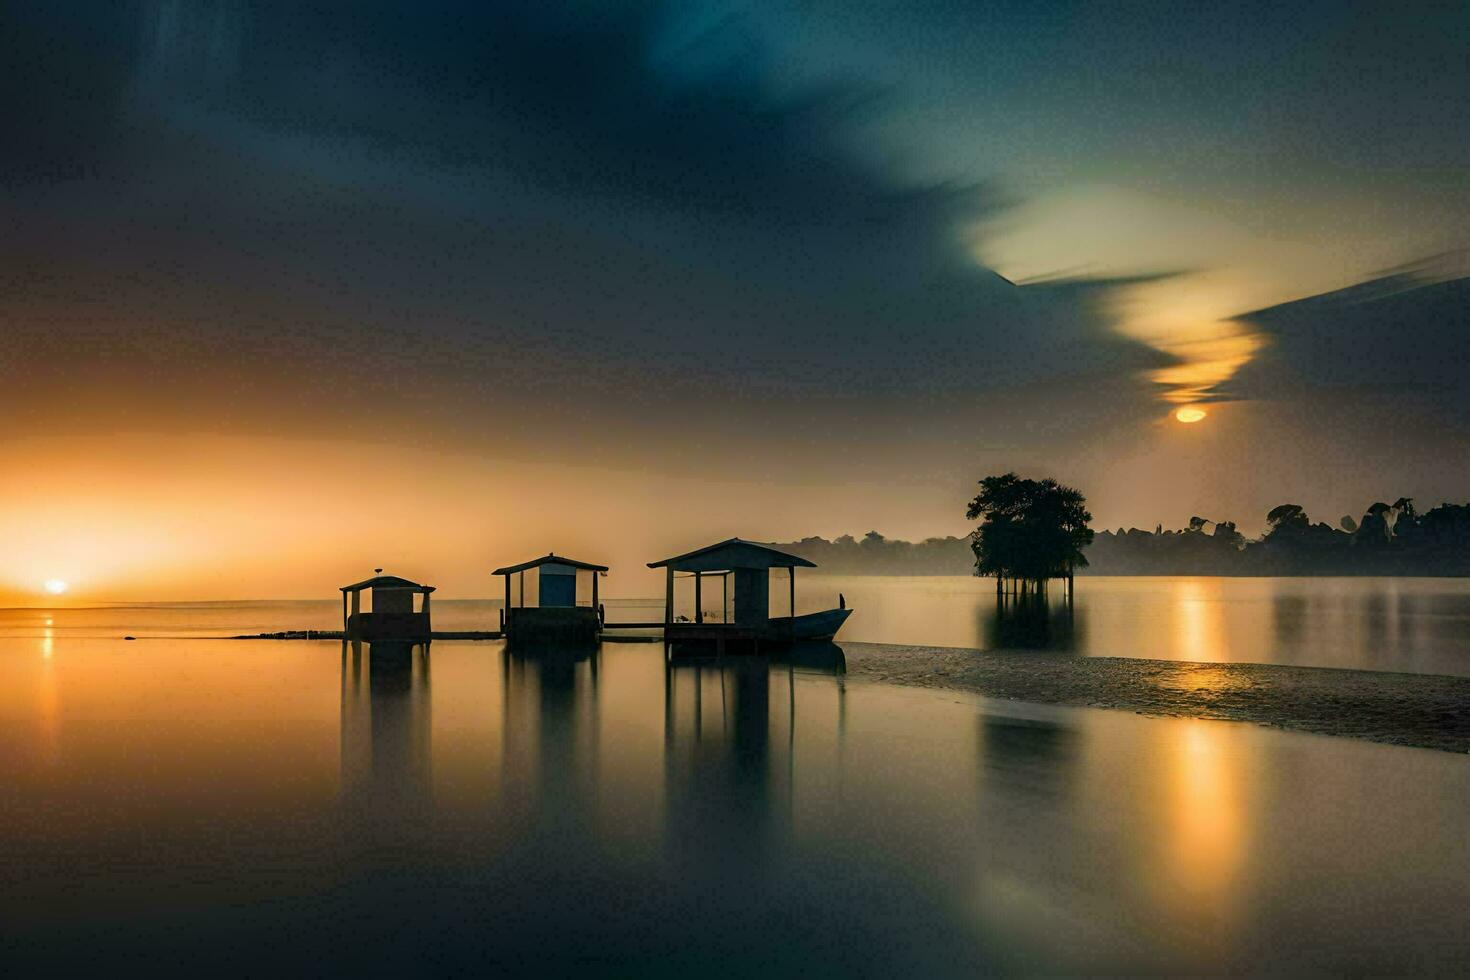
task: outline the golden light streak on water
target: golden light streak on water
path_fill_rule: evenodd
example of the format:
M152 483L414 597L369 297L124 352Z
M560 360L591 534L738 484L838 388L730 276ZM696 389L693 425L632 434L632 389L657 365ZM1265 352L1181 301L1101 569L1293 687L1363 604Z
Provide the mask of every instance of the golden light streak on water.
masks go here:
M1198 662L1221 662L1230 660L1225 624L1220 602L1218 581L1187 579L1173 582L1174 596L1176 647L1181 653L1181 658Z
M1229 730L1215 723L1196 720L1185 722L1177 740L1171 772L1170 827L1170 863L1176 871L1176 883L1188 898L1206 904L1228 918L1233 904L1230 899L1246 853L1245 813L1238 743L1232 743Z
M1208 920L1200 924L1211 933L1229 929L1238 910L1232 896L1245 856L1245 814L1238 741L1232 741L1228 729L1195 719L1186 723L1175 739L1169 768L1167 801L1168 863L1174 870L1174 887L1181 891L1184 900L1196 903ZM1173 585L1175 646L1186 659L1204 663L1229 660L1229 643L1218 581L1182 579ZM1222 690L1231 683L1216 670L1192 670L1185 681L1193 690Z
M53 659L55 641L53 623L53 617L45 617L41 643L41 656L42 662L37 680L37 745L40 756L46 765L55 766L59 761L60 699L56 674L56 665Z

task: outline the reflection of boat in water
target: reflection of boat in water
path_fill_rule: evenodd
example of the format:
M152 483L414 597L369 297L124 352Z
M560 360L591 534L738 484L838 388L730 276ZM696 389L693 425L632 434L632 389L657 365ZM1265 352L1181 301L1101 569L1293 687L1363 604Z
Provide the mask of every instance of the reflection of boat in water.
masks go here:
M773 654L772 660L804 673L813 673L837 676L846 673L845 655L841 647L829 640L817 640L794 643Z
M833 639L852 612L851 608L838 608L792 617L773 617L768 620L769 639L795 642Z

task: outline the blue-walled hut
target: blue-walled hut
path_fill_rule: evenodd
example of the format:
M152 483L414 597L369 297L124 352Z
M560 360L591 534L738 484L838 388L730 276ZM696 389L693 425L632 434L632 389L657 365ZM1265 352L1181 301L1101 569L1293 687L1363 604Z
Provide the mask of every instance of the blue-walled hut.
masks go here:
M504 608L502 628L508 641L519 643L595 643L601 624L598 579L609 567L550 554L516 565L497 568L492 574L504 577ZM590 576L590 603L579 605L578 594L579 577ZM529 597L526 588L526 574L529 570L535 572L534 587Z

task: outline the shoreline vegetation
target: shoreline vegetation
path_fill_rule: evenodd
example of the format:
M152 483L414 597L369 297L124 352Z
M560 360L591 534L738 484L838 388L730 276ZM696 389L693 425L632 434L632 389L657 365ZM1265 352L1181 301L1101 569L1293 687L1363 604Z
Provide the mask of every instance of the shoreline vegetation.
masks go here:
M1443 504L1423 513L1416 512L1412 499L1401 498L1393 504L1374 503L1359 520L1345 515L1336 526L1312 521L1300 505L1283 504L1267 514L1267 530L1259 538L1247 539L1233 522L1194 517L1182 530L1121 528L1097 532L1082 552L1088 564L1076 568L1076 575L1205 575L1243 577L1288 576L1470 576L1470 504ZM771 545L818 563L817 573L856 575L975 575L975 557L970 536L933 537L917 542L888 538L874 530L859 538L847 534L831 540L815 536Z
M1247 722L1280 729L1460 753L1470 752L1470 678L1250 663L1210 663L1102 657L1067 658L1027 657L968 649L862 643L843 643L849 677L906 686L959 691L999 699L1063 706L1125 710L1148 716Z

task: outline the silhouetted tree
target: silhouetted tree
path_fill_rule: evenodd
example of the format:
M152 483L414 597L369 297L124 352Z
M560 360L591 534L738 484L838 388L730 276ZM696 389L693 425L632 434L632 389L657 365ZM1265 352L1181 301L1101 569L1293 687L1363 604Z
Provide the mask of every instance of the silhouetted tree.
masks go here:
M1418 521L1415 537L1415 546L1441 569L1452 569L1458 566L1462 575L1470 571L1470 503L1459 505L1446 503L1425 513ZM1422 562L1420 568L1429 562Z
M1358 528L1356 520L1350 515L1344 515L1340 520L1340 525L1343 530L1350 534L1355 533Z
M1309 525L1309 520L1303 507L1297 504L1282 504L1269 511L1266 518L1268 526L1267 538L1279 533L1289 537L1294 533L1305 530Z
M1374 547L1388 543L1391 534L1388 516L1392 511L1391 505L1381 502L1376 502L1370 506L1362 519L1354 536L1354 543L1366 546Z
M980 480L981 492L968 504L967 519L982 521L971 536L976 575L998 577L997 587L1007 577L1031 585L1039 585L1049 578L1067 576L1073 568L1087 565L1083 550L1093 540L1094 532L1087 526L1091 519L1081 492L1048 478L1040 481L1020 478L1013 472Z
M1244 536L1238 532L1236 524L1231 521L1217 522L1212 536L1215 540L1220 541L1237 550L1244 545Z

